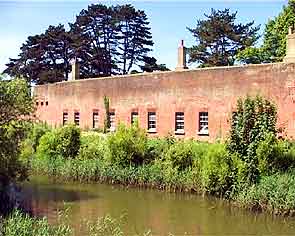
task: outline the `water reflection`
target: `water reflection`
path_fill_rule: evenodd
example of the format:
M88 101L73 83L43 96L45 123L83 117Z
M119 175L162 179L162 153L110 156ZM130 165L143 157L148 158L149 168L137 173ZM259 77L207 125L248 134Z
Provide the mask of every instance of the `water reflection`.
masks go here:
M50 222L56 222L57 210L63 207L63 202L71 202L71 207L69 213L69 217L73 225L76 229L78 235L83 235L83 230L79 227L82 219L92 220L96 220L97 217L109 214L115 217L119 217L123 214L127 214L124 229L127 234L141 233L150 228L154 235L166 235L170 232L176 235L182 235L186 232L190 235L283 235L295 235L294 218L275 217L267 214L257 214L234 207L227 202L212 198L204 198L199 196L187 194L176 194L132 188L128 189L118 186L113 186L98 184L79 184L75 183L59 184L54 183L45 178L32 178L30 183L24 184L24 192L28 203L32 205L33 212L37 215L44 215L48 217Z

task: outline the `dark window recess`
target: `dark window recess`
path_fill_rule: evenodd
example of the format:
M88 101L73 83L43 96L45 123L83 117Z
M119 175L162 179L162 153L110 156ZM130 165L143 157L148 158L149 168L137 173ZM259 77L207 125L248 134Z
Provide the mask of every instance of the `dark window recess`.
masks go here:
M156 112L148 112L148 131L151 132L156 132Z
M39 102L36 102L37 107L39 104Z
M68 112L63 112L63 125L67 124L68 120Z
M44 104L44 102L41 102L41 106L45 105Z
M93 112L93 128L95 129L99 128L99 116L98 112Z
M115 112L113 111L114 112L109 112L110 126L110 131L115 131L116 127L115 128L116 124L115 117Z
M132 112L131 115L131 124L134 124L137 120L138 122L138 112Z
M45 104L46 104L47 107L48 105L48 101L47 100Z
M80 113L79 112L75 112L74 115L74 121L75 125L79 126L80 122Z
M199 112L199 131L198 133L202 135L207 135L209 134L208 125L208 112Z
M184 112L176 112L175 115L175 132L182 133L184 133Z

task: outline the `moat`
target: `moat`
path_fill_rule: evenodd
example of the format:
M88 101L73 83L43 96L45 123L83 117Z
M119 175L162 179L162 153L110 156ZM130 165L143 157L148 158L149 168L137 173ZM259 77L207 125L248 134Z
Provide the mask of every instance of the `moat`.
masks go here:
M279 217L264 213L254 213L250 211L236 207L229 203L215 198L202 197L197 195L176 193L169 193L152 190L146 190L135 188L130 188L101 184L55 183L44 177L33 177L30 182L23 184L23 191L26 198L27 204L31 205L32 210L35 215L48 217L50 223L54 224L58 216L58 210L69 206L68 219L75 230L76 235L83 235L83 229L80 225L85 220L95 220L99 217L109 214L116 219L125 214L125 219L123 224L123 228L127 235L132 235L142 233L150 229L153 235L167 235L171 233L175 235L183 235L186 233L189 235L295 235L295 219Z

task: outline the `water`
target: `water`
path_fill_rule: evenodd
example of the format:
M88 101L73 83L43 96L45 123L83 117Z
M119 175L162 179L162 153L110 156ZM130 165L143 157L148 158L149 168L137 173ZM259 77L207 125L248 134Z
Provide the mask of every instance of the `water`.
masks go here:
M129 235L145 232L150 229L154 235L167 235L172 232L175 235L184 235L185 231L188 235L295 235L295 218L274 217L268 214L254 213L250 211L235 207L227 202L213 198L206 198L196 195L177 193L167 193L154 190L146 190L135 188L130 188L100 184L79 184L75 183L57 184L44 177L33 177L30 182L23 185L23 192L35 215L48 217L50 223L55 223L57 218L57 211L63 208L65 201L69 207L69 219L77 235L84 235L83 230L80 226L83 220L95 220L97 217L109 214L114 217L118 217L125 215L126 222L123 226L124 231Z

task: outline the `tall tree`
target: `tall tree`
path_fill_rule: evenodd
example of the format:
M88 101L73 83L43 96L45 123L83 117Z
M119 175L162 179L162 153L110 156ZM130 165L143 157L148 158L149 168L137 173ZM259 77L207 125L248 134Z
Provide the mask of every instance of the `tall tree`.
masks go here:
M288 5L283 7L282 12L278 16L273 19L269 20L265 27L263 44L259 47L255 48L247 48L239 53L237 58L240 62L247 64L252 63L277 62L282 61L286 53L286 38L289 26L294 26L295 22L295 0L289 0Z
M143 72L147 72L160 71L169 71L169 70L166 66L165 64L159 64L157 63L157 59L153 57L144 57L143 59L144 61L144 65L140 67Z
M23 140L26 129L25 123L33 110L34 110L33 102L28 85L25 80L18 79L9 81L0 79L0 191L11 181L23 180L26 177L27 171L26 167L19 158L21 141Z
M131 5L106 6L101 4L89 5L87 9L83 9L77 17L74 23L69 24L71 30L67 31L63 25L51 26L42 34L28 37L27 41L23 44L19 58L10 60L4 73L14 76L22 76L27 79L38 84L48 83L67 80L71 69L70 64L70 60L75 57L80 63L80 74L81 78L108 76L115 74L127 74L136 66L140 66L144 64L153 43L148 20L144 11L137 10Z
M10 63L6 64L7 68L3 72L13 76L21 76L32 82L39 84L54 82L65 80L67 81L70 70L70 60L73 55L72 43L73 43L72 35L66 31L63 25L56 26L49 26L45 33L33 36L29 36L26 42L22 45L20 54L18 59L10 59Z
M118 62L120 65L119 69L122 74L127 74L131 69L134 65L141 65L147 57L147 53L151 51L150 47L153 46L152 36L150 30L149 23L146 15L144 11L136 10L133 6L129 5L124 5L115 7L114 10L115 11L119 21L119 30L117 39L119 40L118 45L119 43L119 58Z
M75 35L79 35L82 40L78 41L75 46L76 50L76 57L78 57L81 64L81 73L83 77L102 76L108 76L116 72L115 56L117 53L117 45L116 36L118 33L118 20L117 20L112 7L108 7L101 4L94 5L90 5L87 10L83 9L77 17L74 24L70 24L71 30Z
M243 50L244 48L252 46L257 41L258 37L257 33L260 27L260 26L254 27L254 21L245 24L235 23L237 12L230 13L229 9L219 10L211 9L211 14L209 15L205 14L206 19L202 20L198 20L195 28L188 28L195 38L197 43L198 44L189 49L190 61L199 63L201 67L234 65L235 61L235 57L239 50Z

